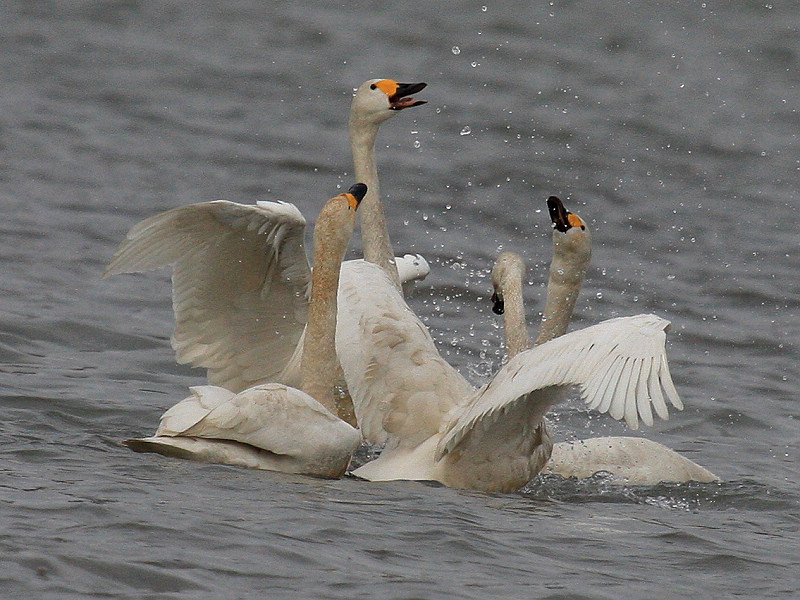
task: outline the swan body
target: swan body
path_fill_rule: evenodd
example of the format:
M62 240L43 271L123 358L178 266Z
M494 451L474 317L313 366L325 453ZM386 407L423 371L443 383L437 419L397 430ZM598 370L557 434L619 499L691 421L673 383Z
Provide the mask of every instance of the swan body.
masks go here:
M134 226L116 252L103 276L173 265L173 306L176 322L172 343L178 362L208 369L208 382L238 392L266 382L280 382L292 386L301 385L299 372L310 293L311 269L304 249L305 219L295 205L281 202L257 202L254 206L218 200L176 208L149 218ZM383 254L375 249L390 244L379 200L374 145L379 125L403 109L425 103L407 96L425 87L425 84L400 84L388 79L366 81L355 94L351 107L350 132L355 169L369 188L361 208L365 255L377 260ZM429 273L428 263L420 256L385 259L381 267L390 277L388 287L409 286ZM348 272L353 262L347 260L341 270Z
M599 472L605 472L612 475L611 482L627 485L642 485L649 486L661 483L677 483L693 481L707 483L721 481L718 477L703 467L663 445L644 438L617 436L584 439L568 442L559 442L554 444L551 457L545 468L544 473L560 475L564 477L587 478Z
M325 477L341 477L361 439L359 431L339 418L344 385L335 351L335 337L339 272L344 254L355 225L355 211L366 190L364 184L355 184L349 191L328 201L320 214L315 231L315 265L300 371L302 387L298 389L279 383L258 384L236 393L217 386L199 386L191 389L192 395L166 411L154 436L124 442L135 451L152 451L170 456Z
M346 468L353 452L360 442L359 432L330 412L312 397L297 389L274 382L255 386L237 394L216 386L198 386L190 388L191 395L165 412L153 437L127 440L123 444L138 452L153 452L171 457L252 468L327 477L340 477Z

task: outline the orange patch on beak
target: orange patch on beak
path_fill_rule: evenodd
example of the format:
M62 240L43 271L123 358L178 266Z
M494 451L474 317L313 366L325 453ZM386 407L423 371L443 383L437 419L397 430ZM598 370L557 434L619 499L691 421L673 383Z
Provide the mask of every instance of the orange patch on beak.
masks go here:
M356 198L353 194L349 193L345 193L344 195L347 199L349 206L352 210L356 210L358 207L360 203L359 199Z
M567 218L568 222L571 227L578 227L584 229L585 225L581 219L576 215L572 213L569 213Z
M375 86L386 94L390 98L395 95L398 89L399 85L396 81L389 79L384 79L374 84Z

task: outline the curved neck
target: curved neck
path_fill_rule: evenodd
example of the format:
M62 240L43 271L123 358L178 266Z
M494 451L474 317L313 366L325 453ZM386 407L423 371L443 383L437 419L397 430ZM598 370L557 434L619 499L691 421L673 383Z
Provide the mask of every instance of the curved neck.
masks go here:
M554 254L550 269L547 290L547 298L539 334L534 345L539 345L566 333L581 287L588 266L589 256L585 254L562 251L560 238L558 233L554 231Z
M359 207L364 259L378 265L387 273L391 281L400 289L400 284L383 208L380 199L380 192L375 155L375 142L379 125L359 119L350 119L350 138L354 167L355 180L365 183L368 187L368 192Z
M522 275L515 277L509 277L504 281L502 290L504 303L504 324L506 351L509 359L521 352L531 347L525 318L522 285Z
M348 239L330 235L326 227L320 227L319 221L314 236L315 243L310 306L301 361L302 384L301 389L317 400L331 412L356 427L352 401L347 391L343 372L336 355L335 338L337 315L337 296L340 270Z

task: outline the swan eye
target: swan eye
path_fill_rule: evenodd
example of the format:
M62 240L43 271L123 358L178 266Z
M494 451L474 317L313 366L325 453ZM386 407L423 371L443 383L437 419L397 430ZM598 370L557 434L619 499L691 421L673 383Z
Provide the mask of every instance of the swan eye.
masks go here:
M370 85L370 89L373 90L374 90L378 87L374 83Z

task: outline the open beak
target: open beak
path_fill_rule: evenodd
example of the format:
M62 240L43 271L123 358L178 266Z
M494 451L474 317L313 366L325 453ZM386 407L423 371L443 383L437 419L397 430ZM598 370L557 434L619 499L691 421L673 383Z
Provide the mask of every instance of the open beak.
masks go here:
M554 228L561 232L565 232L572 226L569 222L569 213L563 205L560 199L554 196L550 196L547 201L548 208L550 217L553 224Z
M410 96L420 91L426 87L427 83L398 83L397 89L394 95L389 98L390 106L390 110L401 110L407 108L427 103L423 100L415 100Z

